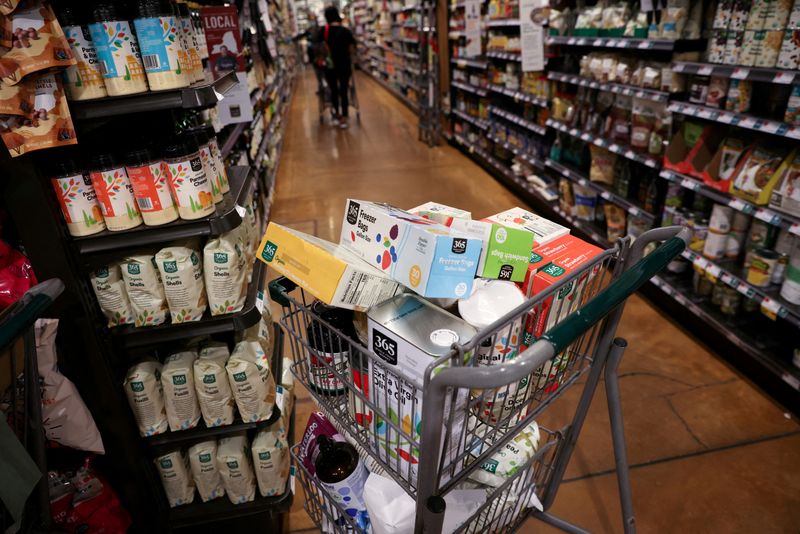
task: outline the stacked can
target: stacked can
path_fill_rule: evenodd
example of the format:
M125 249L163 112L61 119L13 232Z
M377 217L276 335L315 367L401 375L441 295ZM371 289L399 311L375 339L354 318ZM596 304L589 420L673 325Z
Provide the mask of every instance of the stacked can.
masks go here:
M794 237L791 244L791 251L789 255L788 263L785 270L785 277L782 284L780 294L783 299L793 304L800 304L800 238Z
M731 232L734 219L734 210L730 207L720 204L714 204L708 224L708 232L705 241L703 251L703 255L712 260L721 260L726 256L726 252L728 248L728 241Z

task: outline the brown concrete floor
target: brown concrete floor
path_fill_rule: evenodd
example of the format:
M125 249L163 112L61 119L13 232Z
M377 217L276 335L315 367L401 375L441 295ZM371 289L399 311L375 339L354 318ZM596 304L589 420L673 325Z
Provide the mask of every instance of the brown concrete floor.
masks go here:
M754 386L638 296L630 298L618 333L630 342L621 366L621 388L637 525L640 532L776 532L800 532L800 425ZM345 132L319 123L314 78L309 72L298 80L289 117L271 220L336 242L346 197L386 201L407 208L431 199L470 210L478 216L525 204L465 156L447 144L431 150L418 141L415 116L386 91L359 72L356 79L362 110L360 126L351 116L351 128ZM605 394L600 386L559 493L551 511L593 532L622 532ZM541 422L567 423L580 391L576 386L548 410ZM286 526L289 532L317 531L301 507L303 499L300 488ZM301 434L314 403L303 390L297 399L296 438ZM522 527L522 533L555 531L531 519Z

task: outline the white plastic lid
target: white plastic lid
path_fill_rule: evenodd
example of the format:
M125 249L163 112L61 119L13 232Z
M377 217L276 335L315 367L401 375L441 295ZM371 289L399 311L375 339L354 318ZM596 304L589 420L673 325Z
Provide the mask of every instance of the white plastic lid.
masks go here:
M462 318L468 323L477 328L484 328L505 315L523 303L525 298L522 292L515 283L508 281L475 279L471 296L458 302L458 311Z

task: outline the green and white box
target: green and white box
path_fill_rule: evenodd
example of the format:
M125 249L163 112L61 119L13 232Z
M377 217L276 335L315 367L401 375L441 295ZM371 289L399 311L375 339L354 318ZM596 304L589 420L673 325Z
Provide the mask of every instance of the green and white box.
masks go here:
M455 220L462 219L469 220L472 218L470 212L434 202L428 202L424 204L408 210L409 212L449 227Z
M487 278L520 282L524 281L528 267L534 242L534 234L526 230L483 221L457 219L452 221L451 230L482 240L483 245L476 276Z
M511 227L523 229L533 233L535 237L535 244L542 245L565 235L569 234L570 230L566 227L518 207L515 207L500 213L484 218L483 221L501 224L507 227Z

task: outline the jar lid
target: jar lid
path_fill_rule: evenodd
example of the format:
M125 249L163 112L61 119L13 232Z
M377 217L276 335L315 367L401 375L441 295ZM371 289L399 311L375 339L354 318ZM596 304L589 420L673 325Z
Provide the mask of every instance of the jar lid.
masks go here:
M143 148L139 149L128 151L125 158L128 165L132 166L137 165L139 166L148 164L152 162L155 158L152 151L148 148Z
M136 18L149 18L172 15L172 8L167 0L139 0L136 6Z
M119 20L122 18L115 3L108 1L101 1L94 4L92 11L92 19L96 22Z
M208 144L209 140L207 132L203 128L197 127L199 128L193 128L185 131L184 134L187 138L191 138L195 140L200 146Z
M189 17L190 13L188 5L184 2L177 2L179 13L181 17Z
M73 175L80 174L77 165L71 159L67 159L59 162L54 165L53 169L53 173L56 177Z
M116 160L112 154L108 153L97 153L99 154L94 154L89 158L90 166L91 170L104 170L116 167Z
M199 148L196 140L186 136L180 136L167 145L164 151L164 157L173 158L188 155L198 151Z

